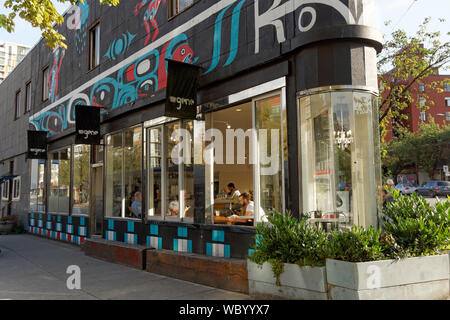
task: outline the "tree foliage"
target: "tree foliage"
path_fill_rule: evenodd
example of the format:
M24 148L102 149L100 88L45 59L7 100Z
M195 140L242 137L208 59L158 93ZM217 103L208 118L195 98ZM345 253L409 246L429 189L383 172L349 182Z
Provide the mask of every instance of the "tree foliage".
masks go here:
M55 1L62 3L70 3L71 5L75 5L79 2L84 4L83 0L75 1L77 0L5 0L4 7L10 12L7 14L0 14L0 27L9 32L14 32L15 20L17 17L29 23L34 27L40 28L42 36L45 40L47 45L52 49L58 46L63 48L67 48L67 46L64 42L66 38L55 29L55 26L63 23L64 19L54 6ZM119 2L119 0L99 0L101 4L113 5L116 6Z
M434 122L434 118L430 118L429 123L421 123L417 134L407 132L398 137L394 137L392 141L385 145L386 155L383 160L383 165L390 175L397 176L403 169L410 168L421 168L428 173L431 177L436 169L441 159L450 159L450 124L445 124L442 128Z
M402 129L406 115L401 112L410 105L418 101L422 96L427 102L421 107L423 111L434 104L429 98L429 94L443 92L444 81L437 81L425 83L425 91L419 93L416 85L429 76L436 73L438 69L446 70L450 61L450 42L442 42L442 33L438 31L428 31L431 18L426 18L414 35L410 36L403 30L395 30L384 42L384 47L378 58L379 85L380 91L379 117L382 136L386 134L386 129L391 123L394 129ZM439 21L442 25L446 20L440 19ZM395 119L400 121L391 122ZM387 21L386 25L391 24ZM449 36L450 32L445 33Z

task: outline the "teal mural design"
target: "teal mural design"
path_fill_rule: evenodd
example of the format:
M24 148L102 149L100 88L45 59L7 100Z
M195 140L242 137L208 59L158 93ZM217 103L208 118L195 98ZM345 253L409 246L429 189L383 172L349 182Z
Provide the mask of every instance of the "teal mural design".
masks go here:
M125 34L124 32L121 37L117 39L113 40L106 53L104 56L109 59L112 60L116 60L118 56L123 55L125 54L131 44L131 43L136 36L136 34L131 34L128 30Z

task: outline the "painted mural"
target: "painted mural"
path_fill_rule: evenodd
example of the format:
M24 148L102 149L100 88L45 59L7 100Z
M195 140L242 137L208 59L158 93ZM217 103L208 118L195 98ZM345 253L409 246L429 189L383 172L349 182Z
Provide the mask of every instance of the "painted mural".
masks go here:
M319 19L318 9L325 6L333 9L345 24L365 24L368 19L363 12L364 4L371 0L349 0L348 6L339 0L272 0L272 6L265 0L219 0L199 14L176 28L159 36L158 19L166 19L168 3L164 0L142 0L136 4L132 16L137 16L144 8L143 22L145 33L141 30L127 30L114 38L102 54L105 60L118 61L115 65L90 80L63 97L58 97L58 73L65 68L62 60L65 51L54 53L52 72L52 104L30 117L30 122L36 129L46 131L51 135L64 130L74 124L74 106L81 104L99 107L102 113L124 107L141 98L149 97L166 87L167 77L167 65L165 60L169 59L203 66L203 74L208 74L221 68L228 68L241 54L258 56L265 48L263 39L268 34L280 44L288 40L283 17L294 12L296 20L296 33L305 33L313 29ZM76 42L85 37L86 23L89 12L89 6L87 0L84 5L79 4L70 10L67 22L68 29L79 33ZM212 33L205 38L205 43L198 43L194 46L193 32L204 29ZM144 47L130 55L127 51L134 39L144 39ZM249 31L248 20L254 25L254 31ZM80 41L76 46L77 52L83 46ZM142 27L142 21L133 27Z
M87 45L87 20L89 16L89 7L88 0L85 0L84 3L79 3L71 7L68 12L68 16L66 19L66 24L68 29L74 32L75 42L75 48L78 55L82 54ZM78 67L82 67L80 63L78 63Z
M206 74L214 70L218 65L221 54L222 32L223 32L222 23L224 16L228 10L232 8L232 16L230 36L230 50L228 58L224 65L227 66L233 62L237 55L239 40L239 31L241 11L243 5L246 0L240 0L236 5L233 3L228 6L221 11L217 17L215 22L214 29L214 47L212 57L212 62L209 68L205 73Z
M122 36L114 40L113 40L104 56L107 58L111 60L116 60L120 55L124 55L127 51L136 35L137 34L131 34L128 31L124 33L123 32Z
M145 40L144 45L147 45L150 39L151 35L151 30L153 26L154 31L152 39L152 43L155 40L159 33L158 23L156 19L156 15L158 11L159 7L161 3L161 0L143 0L135 6L134 15L137 16L140 10L144 7L146 7L143 18L145 29L147 34ZM162 0L164 4L167 0Z
M51 102L55 102L58 98L58 91L59 73L61 69L62 62L65 54L65 49L58 47L53 51L53 61L49 71L50 71L49 77L48 82L49 80L48 88L49 86L49 97Z

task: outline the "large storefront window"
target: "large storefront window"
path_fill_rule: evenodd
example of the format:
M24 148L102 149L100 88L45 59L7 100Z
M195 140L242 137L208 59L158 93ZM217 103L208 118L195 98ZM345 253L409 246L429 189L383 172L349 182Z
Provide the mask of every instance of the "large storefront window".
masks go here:
M130 129L124 131L124 179L123 183L124 187L124 195L126 200L125 217L138 218L142 217L142 137L142 129L141 126ZM141 207L138 206L140 202Z
M90 168L90 145L74 145L73 150L73 172L72 205L72 214L78 214L89 215L89 204Z
M243 216L245 213L240 203L240 194L249 195L249 201L254 201L254 160L254 156L252 147L254 142L253 134L251 130L253 126L253 120L252 103L248 102L237 106L223 109L206 115L206 129L208 141L212 141L206 145L206 151L211 153L207 166L210 168L207 173L206 179L206 183L211 185L212 191L209 195L213 197L207 203L213 211L213 219L206 219L211 221L216 224L232 224L230 216ZM239 222L240 224L253 225L253 216L246 221ZM210 148L214 145L213 149Z
M182 193L182 199L184 199L184 218L190 219L194 219L194 160L193 143L194 121L183 121L183 127L190 134L184 139L189 139L189 141L185 141L185 149L186 155L184 155L186 160L183 166L182 166L184 170L183 175L183 180L182 182L183 188L181 189Z
M283 148L284 147L282 137L285 130L283 127L281 96L275 95L255 101L256 107L256 128L262 131L258 131L259 169L259 174L260 180L259 189L259 201L264 212L269 212L273 211L282 212L283 208Z
M149 128L147 132L147 141L148 192L147 196L148 202L148 216L155 219L180 220L191 222L194 216L194 164L192 148L192 141L194 126L194 121L175 121L158 126ZM183 132L188 132L184 136ZM186 131L180 131L181 128Z
M122 162L123 157L122 142L122 132L108 136L106 139L106 174L105 189L106 187L105 196L105 215L113 217L122 217Z
M70 196L70 159L71 155L70 148L66 148L56 152L49 153L49 162L50 168L49 173L50 177L49 182L48 211L49 213L62 214L69 214L70 202L69 200Z
M46 160L39 160L35 159L31 160L30 181L31 182L30 187L30 211L35 212L46 212L45 203L45 168Z
M112 217L117 217L140 218L142 214L142 143L143 139L142 134L142 127L139 126L106 136L106 165L105 198L105 216Z
M167 126L165 132L166 132L165 141L167 141L166 156L166 166L165 179L166 183L165 194L165 203L167 210L165 215L169 217L179 217L179 211L180 207L179 198L179 192L178 188L179 184L179 166L174 162L174 158L172 158L172 152L175 147L179 141L178 137L175 136L175 131L179 129L179 122L172 123Z
M236 225L247 225L252 226L264 219L267 214L274 211L282 212L285 208L284 197L284 165L287 148L285 110L283 106L283 91L254 98L248 102L209 113L206 116L205 177L206 201L206 223Z
M161 175L162 171L162 127L158 127L149 129L148 140L148 147L149 145L148 153L149 161L148 165L149 175L149 187L150 191L148 196L149 202L149 215L161 217L162 211L161 186L162 187Z
M88 145L73 145L57 151L53 151L48 154L48 160L32 160L30 171L30 210L37 212L46 212L56 214L74 214L89 215L90 176L90 151L91 147Z
M348 227L354 224L366 226L377 225L378 200L380 181L379 154L378 135L376 123L377 116L376 109L376 96L368 92L360 91L334 91L305 96L300 99L300 131L301 151L299 155L302 165L303 211L310 213L313 221L320 223L334 223L343 227Z

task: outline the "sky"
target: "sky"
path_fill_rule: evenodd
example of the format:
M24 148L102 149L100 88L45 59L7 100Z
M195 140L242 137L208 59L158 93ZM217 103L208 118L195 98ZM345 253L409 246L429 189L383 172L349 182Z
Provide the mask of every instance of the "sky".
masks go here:
M375 18L377 23L377 27L385 34L390 34L394 28L401 28L405 30L410 34L414 33L419 25L425 17L431 17L434 22L429 30L435 30L439 27L443 33L450 31L450 0L374 0L375 6ZM0 29L0 40L20 43L31 46L38 42L40 38L40 30L32 27L27 23L17 19L16 24L15 32L10 34L2 29ZM67 4L56 3L55 6L60 13L62 13L71 6ZM444 24L438 24L438 18L449 18ZM390 27L385 27L384 22L389 20L393 21ZM0 3L0 13L4 13L3 3ZM122 0L125 1L134 1L132 0ZM449 37L445 37L449 41Z
M429 30L434 31L440 30L444 34L450 31L450 19L449 15L450 11L450 0L374 0L375 6L375 18L377 23L377 27L381 30L383 34L390 34L393 30L400 29L404 29L409 35L414 34L417 30L419 25L423 22L425 17L431 17L432 19ZM389 20L393 23L388 27L384 27L384 22ZM447 21L443 23L439 23L439 18L446 18ZM444 41L450 41L448 36L443 38Z

